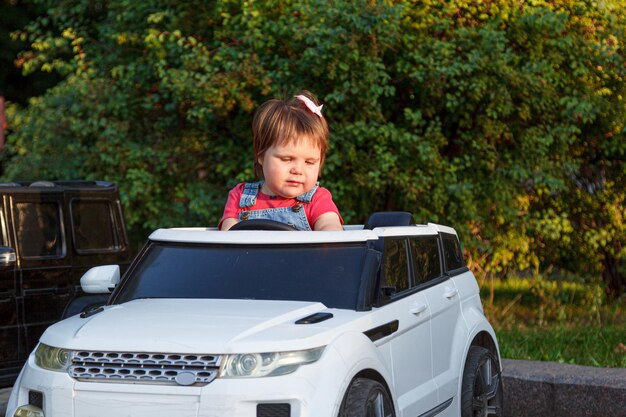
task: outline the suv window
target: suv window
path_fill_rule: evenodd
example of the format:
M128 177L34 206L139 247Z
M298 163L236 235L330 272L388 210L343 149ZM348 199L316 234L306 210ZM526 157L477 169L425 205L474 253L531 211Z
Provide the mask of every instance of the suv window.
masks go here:
M115 251L119 249L119 241L116 236L111 205L107 200L95 200L73 199L70 204L71 217L72 221L72 232L75 246L77 253L87 253L95 251Z
M442 234L442 239L447 272L448 271L455 270L461 268L465 266L462 255L460 244L456 236L448 234Z
M423 283L439 277L442 275L438 241L437 236L427 237L419 237L411 239L411 250L413 260L414 274L415 281L414 286L418 286Z
M385 245L383 271L384 275L384 286L395 288L395 294L410 289L408 263L407 241L403 238L399 239L395 238L385 238Z
M15 228L21 257L26 258L56 258L64 256L64 252L61 209L58 203L54 202L17 202L14 206L14 221L17 223Z

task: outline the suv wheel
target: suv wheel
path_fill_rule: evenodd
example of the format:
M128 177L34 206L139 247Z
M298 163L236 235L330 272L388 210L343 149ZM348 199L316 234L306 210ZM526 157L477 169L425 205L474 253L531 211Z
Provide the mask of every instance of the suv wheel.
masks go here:
M342 403L341 408L339 413L339 417L395 417L392 400L385 387L377 381L363 378L356 378L351 384Z
M482 347L476 346L472 346L469 350L464 369L462 384L461 405L461 417L473 417L502 416L503 410L503 392L502 387L501 374L494 356L490 351Z

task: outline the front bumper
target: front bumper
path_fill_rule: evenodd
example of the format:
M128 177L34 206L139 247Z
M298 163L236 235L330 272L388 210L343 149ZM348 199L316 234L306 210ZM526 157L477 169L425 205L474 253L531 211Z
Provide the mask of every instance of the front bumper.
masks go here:
M71 378L67 373L48 371L37 367L31 355L11 395L6 416L12 417L18 407L29 403L29 393L36 392L43 394L43 409L46 417L244 417L263 416L268 404L279 405L277 409L287 417L319 417L336 415L343 396L343 391L349 380L348 370L340 355L333 348L327 348L320 360L312 364L304 365L292 374L274 377L252 378L218 378L204 387L125 383L82 382Z

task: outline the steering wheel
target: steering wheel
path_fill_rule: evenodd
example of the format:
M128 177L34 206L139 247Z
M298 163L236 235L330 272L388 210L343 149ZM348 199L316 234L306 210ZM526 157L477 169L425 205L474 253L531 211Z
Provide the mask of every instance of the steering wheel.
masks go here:
M272 220L264 219L251 219L241 221L233 225L229 230L235 231L238 230L259 230L282 231L296 231L297 229L291 225L284 223Z

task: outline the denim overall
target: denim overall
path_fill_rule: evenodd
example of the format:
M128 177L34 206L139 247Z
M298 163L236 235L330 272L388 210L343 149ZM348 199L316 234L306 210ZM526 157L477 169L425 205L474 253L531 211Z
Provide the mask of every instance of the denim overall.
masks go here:
M319 182L309 191L296 197L297 203L291 207L261 209L257 210L249 209L256 204L257 196L263 184L263 181L255 183L246 183L242 195L240 199L239 206L242 210L239 216L239 220L260 219L265 219L272 220L288 224L302 231L312 231L305 214L304 205L310 203L319 185Z

